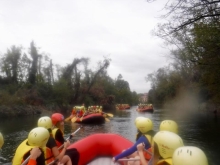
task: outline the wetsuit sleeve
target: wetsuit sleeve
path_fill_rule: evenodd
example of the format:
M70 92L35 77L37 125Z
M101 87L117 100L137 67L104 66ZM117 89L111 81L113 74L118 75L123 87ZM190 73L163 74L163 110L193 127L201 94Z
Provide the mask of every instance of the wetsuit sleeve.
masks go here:
M37 165L37 161L33 159L30 159L27 165Z
M56 132L55 137L55 139L61 143L62 145L65 141L65 140L62 133L60 129L59 128Z
M117 160L130 155L136 151L137 151L137 145L141 143L144 143L145 145L145 149L149 149L151 146L149 142L145 136L143 134L136 142L134 145L120 154L116 156L115 157L116 162Z
M42 153L41 154L36 160L32 159L29 159L28 164L26 165L45 165L45 160L44 153L42 149L40 149ZM24 155L23 160L26 160L30 155L30 151L28 152Z

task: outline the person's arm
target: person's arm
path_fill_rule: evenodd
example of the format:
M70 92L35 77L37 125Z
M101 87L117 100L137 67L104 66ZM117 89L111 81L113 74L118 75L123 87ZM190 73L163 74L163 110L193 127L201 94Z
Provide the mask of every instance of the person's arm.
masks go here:
M137 151L137 145L140 143L144 143L145 145L145 149L149 149L151 146L149 142L145 136L141 136L136 142L133 146L128 149L120 154L115 156L114 159L116 162L117 160L130 155L136 151Z
M70 142L68 141L64 143L64 146L61 152L59 152L59 150L57 146L54 146L52 149L53 154L56 159L59 159L60 162L61 160L65 154L66 151L68 146L70 145Z
M137 145L137 150L140 157L140 161L142 165L148 165L148 164L144 156L144 152L145 146L143 143L141 143Z
M39 148L35 147L37 148L33 148L30 152L30 158L27 165L37 165L37 161L36 160L41 154L42 153Z

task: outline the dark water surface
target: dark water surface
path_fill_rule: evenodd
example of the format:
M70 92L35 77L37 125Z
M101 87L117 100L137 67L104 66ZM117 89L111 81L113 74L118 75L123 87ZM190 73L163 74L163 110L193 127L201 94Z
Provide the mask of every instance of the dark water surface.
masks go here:
M209 161L209 165L220 165L220 118L211 113L206 112L194 114L187 114L189 115L175 113L168 110L157 109L152 113L140 113L135 111L135 107L131 107L131 109L127 110L113 112L114 117L109 119L112 121L99 125L85 125L76 135L73 139L72 142L80 139L92 134L97 133L116 133L121 135L125 137L134 142L135 141L136 129L134 122L135 118L139 116L144 116L149 118L153 120L154 126L154 130L158 132L159 126L161 121L167 119L175 120L179 126L179 134L182 138L185 145L188 145L200 147L206 154ZM5 143L0 152L0 164L8 164L12 159L14 154L17 147L27 136L29 132L32 128L36 127L37 121L41 116L50 114L43 114L40 116L22 117L17 118L5 119L0 119L0 131L4 135ZM68 122L65 125L65 136L67 137L70 133L75 131L79 126L79 124Z

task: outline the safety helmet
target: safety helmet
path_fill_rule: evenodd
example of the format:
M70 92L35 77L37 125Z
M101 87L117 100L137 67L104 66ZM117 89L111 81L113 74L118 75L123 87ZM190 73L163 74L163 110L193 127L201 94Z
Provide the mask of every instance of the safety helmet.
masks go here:
M136 117L135 123L136 127L141 133L145 133L153 129L153 124L151 120L151 119L143 117L138 117L137 119Z
M165 120L161 122L159 130L162 131L168 131L176 133L178 133L178 126L176 122L172 120Z
M1 148L2 147L4 143L4 139L2 134L1 133L0 131L0 150Z
M208 161L206 156L204 152L200 149L196 147L192 146L183 146L185 147L181 147L177 148L173 154L173 159L172 157L173 163L173 165L196 165L194 164L203 165L208 165Z
M156 143L158 147L160 156L165 159L167 158L171 158L176 148L184 146L183 142L180 136L175 133L168 131L160 131L154 136L153 140L155 144Z
M39 118L38 123L38 127L43 127L47 129L52 129L52 125L53 127L52 122L52 121L50 117L46 116Z
M56 125L58 121L59 122L60 122L64 120L64 116L62 114L58 113L54 113L54 115L53 113L51 117L53 125Z
M46 146L46 144L49 138L49 132L46 128L42 127L39 127L32 129L28 135L28 144L31 146L42 147Z
M140 119L144 119L146 117L139 116L141 117L136 117L135 122L136 124L136 121Z

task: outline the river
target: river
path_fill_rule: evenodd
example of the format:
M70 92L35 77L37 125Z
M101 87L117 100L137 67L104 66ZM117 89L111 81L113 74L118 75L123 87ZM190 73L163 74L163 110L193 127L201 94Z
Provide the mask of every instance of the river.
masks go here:
M135 110L135 105L131 109L122 111L118 110L113 112L114 116L113 118L110 118L110 122L106 122L100 125L83 125L83 127L75 136L72 141L73 142L94 133L115 133L120 134L125 137L134 142L135 141L136 129L134 122L135 118L139 116L144 116L149 118L153 120L154 126L154 130L158 132L159 126L161 121L167 119L174 120L178 123L179 127L179 134L182 138L185 145L197 146L203 150L208 157L209 165L220 165L220 159L219 155L220 151L220 121L219 116L215 116L214 114L206 112L200 113L191 113L186 115L181 113L174 113L174 111L162 109L155 109L154 113L140 113ZM32 128L36 127L39 117L45 115L51 115L49 114L41 114L40 116L18 117L20 118L2 119L0 121L0 131L3 135L5 140L4 146L0 152L0 164L7 165L12 159L14 154L17 147L27 136L29 132ZM65 135L66 137L80 126L76 123L67 122L65 124Z

